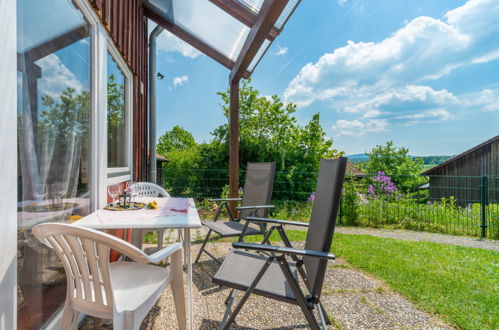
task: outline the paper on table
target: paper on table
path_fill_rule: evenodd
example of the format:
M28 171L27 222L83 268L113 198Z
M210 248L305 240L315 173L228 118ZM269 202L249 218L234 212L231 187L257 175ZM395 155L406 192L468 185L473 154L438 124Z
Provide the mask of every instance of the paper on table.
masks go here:
M125 211L113 211L102 209L97 210L96 214L99 220L104 223L107 222L111 222L119 220L121 222L133 222L139 219L153 219L159 217L163 217L176 216L187 213L190 206L189 200L185 198L172 198L174 197L160 198L145 197L143 198L137 198L136 201L146 203L156 201L158 209L148 209Z

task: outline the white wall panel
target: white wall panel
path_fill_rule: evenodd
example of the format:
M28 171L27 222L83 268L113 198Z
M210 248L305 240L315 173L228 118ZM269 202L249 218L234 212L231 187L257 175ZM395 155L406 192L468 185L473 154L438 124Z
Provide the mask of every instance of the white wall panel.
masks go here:
M17 112L16 69L17 65L16 52L16 1L10 0L0 0L0 126L0 250L0 329L16 329L16 298L17 238L17 155Z

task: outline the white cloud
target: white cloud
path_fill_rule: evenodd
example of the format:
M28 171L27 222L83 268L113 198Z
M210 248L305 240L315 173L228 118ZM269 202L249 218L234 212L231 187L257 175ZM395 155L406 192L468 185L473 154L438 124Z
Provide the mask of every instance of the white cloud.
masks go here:
M183 76L175 77L172 82L173 84L173 88L178 87L176 86L181 86L188 82L189 80L188 76L186 75Z
M62 91L68 88L73 88L77 93L81 93L83 89L81 83L77 78L74 73L69 70L61 61L58 56L54 54L51 54L37 61L36 64L42 68L42 76L38 81L38 88L40 89L41 95L49 95L56 98L60 95Z
M435 89L429 86L431 82L451 73L459 67L499 60L499 45L496 40L499 33L499 0L471 0L460 7L449 11L440 19L423 16L415 18L380 42L348 41L346 45L323 55L317 62L306 64L289 84L284 93L284 100L296 103L301 107L306 107L315 102L322 102L338 112L347 112L359 117L355 120L338 122L332 127L344 135L359 135L360 123L365 131L381 127L385 130L395 123L434 122L454 119L451 110L462 108L463 104L470 104L471 100L462 95L456 95L444 89ZM497 91L490 92L482 91L480 104L476 98L473 105L480 107L484 111L494 111L497 107ZM383 120L381 126L376 126L372 121L369 127L368 120ZM358 125L350 128L355 133L345 133L346 125Z
M480 109L485 112L495 111L499 110L499 89L494 90L492 89L484 89L478 92L470 93L463 95L461 99L464 105L472 109Z
M355 120L351 121L343 120L339 120L330 128L335 132L338 137L343 135L348 136L363 136L369 133L376 132L380 132L387 131L389 127L389 122L385 119L369 119L371 120L363 121Z
M407 115L403 115L394 117L395 119L404 120L406 125L412 125L423 122L430 122L428 123L443 121L455 118L450 112L445 109L433 109L430 110L414 114Z
M340 6L344 6L348 0L339 0L337 1Z
M284 55L288 52L288 48L286 47L282 47L278 46L278 52L277 50L276 55L280 56L282 55Z
M168 52L177 52L181 54L186 57L195 58L202 54L202 53L185 42L179 38L167 31L163 31L160 35L157 40L157 46L158 50Z

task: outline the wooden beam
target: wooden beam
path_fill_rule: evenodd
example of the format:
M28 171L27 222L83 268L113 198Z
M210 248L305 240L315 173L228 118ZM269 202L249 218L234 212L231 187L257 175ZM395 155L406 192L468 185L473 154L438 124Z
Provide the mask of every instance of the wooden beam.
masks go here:
M229 133L229 174L229 197L234 198L238 197L239 183L239 81L234 81L230 83L230 96ZM237 202L234 201L229 203L230 208L234 215L236 215L236 210Z
M242 78L248 67L269 33L272 28L289 1L287 0L265 0L258 15L255 23L251 29L239 55L234 67L231 72L229 82L238 81Z
M193 35L179 27L175 25L166 19L157 14L153 11L146 7L144 7L144 12L145 16L152 20L161 26L166 30L173 34L216 61L231 70L234 66L235 63L220 52L205 42L199 39Z
M74 29L54 39L48 41L25 52L24 56L25 56L28 62L34 62L44 57L68 46L88 36L88 29L86 25L79 27Z
M209 0L214 4L238 20L242 23L251 28L253 27L257 19L257 15L251 11L245 6L239 2L234 0ZM272 41L279 35L281 31L276 29L274 25L267 36L268 40Z

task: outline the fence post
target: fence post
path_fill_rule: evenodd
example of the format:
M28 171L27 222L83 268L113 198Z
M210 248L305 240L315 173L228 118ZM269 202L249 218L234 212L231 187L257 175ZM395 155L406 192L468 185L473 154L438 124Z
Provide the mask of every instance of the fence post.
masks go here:
M484 238L486 237L487 226L486 211L486 207L488 203L488 180L487 176L482 176L481 178L480 189L480 200L481 222L481 237Z

